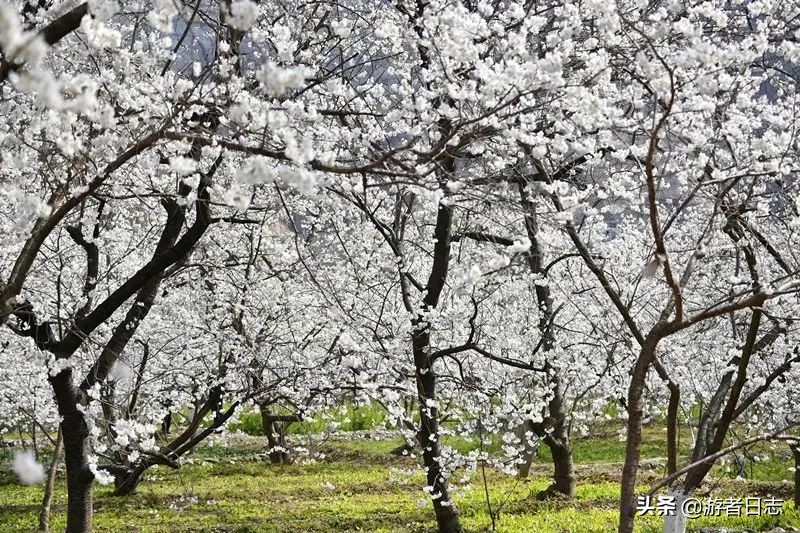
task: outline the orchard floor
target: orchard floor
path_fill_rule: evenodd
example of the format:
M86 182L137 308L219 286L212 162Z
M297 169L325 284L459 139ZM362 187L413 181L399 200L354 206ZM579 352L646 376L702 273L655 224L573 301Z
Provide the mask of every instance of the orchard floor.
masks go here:
M412 470L413 460L388 453L401 441L393 439L374 440L363 436L356 439L333 439L324 444L325 460L307 464L273 465L263 458L263 440L253 437L232 437L197 450L190 463L175 471L161 467L153 468L136 495L115 498L107 487L96 487L95 532L168 532L197 531L220 532L348 532L353 531L424 532L433 531L433 513L420 488L424 484L420 473ZM535 494L547 486L548 462L544 452L527 482L487 469L485 487L480 469L468 489L457 489L456 500L466 531L492 531L486 491L495 517L497 532L609 532L615 530L619 474L624 445L612 432L575 442L578 481L576 497L571 501L536 501ZM760 450L768 458L750 466L747 480L732 479L718 469L713 477L712 497L776 496L790 501L792 490L789 455L778 445ZM9 474L10 448L0 448L0 533L34 531L42 486L23 487ZM800 528L800 512L787 502L781 517L703 518L690 521L690 530L764 530ZM656 481L663 472L663 428L648 428L643 453L643 482ZM58 478L51 522L53 531L64 531L65 482ZM660 517L638 518L638 531L660 531ZM448 443L464 451L477 445L461 440Z

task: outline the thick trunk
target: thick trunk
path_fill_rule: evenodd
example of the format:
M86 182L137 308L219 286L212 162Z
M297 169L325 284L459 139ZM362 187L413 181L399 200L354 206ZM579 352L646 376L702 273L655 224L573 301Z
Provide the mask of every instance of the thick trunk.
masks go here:
M549 493L562 495L568 497L574 496L575 482L575 478L571 447L568 442L557 444L554 443L548 444L552 454L554 470L554 483L547 489Z
M279 464L290 463L291 459L286 445L285 432L281 421L276 421L274 415L266 405L259 406L262 422L263 432L268 441L270 461L274 464Z
M53 458L50 465L44 489L44 493L39 515L39 531L45 532L49 532L49 521L53 489L57 472L58 463L60 463L63 446L63 442L61 429L59 428L53 454Z
M50 378L59 412L62 418L60 427L62 435L67 482L68 501L67 506L67 523L66 532L71 533L82 533L92 531L92 485L94 476L89 466L89 430L83 413L78 407L86 403L83 394L73 383L71 367L67 369Z
M548 436L544 439L551 451L554 469L554 482L548 490L551 493L556 493L570 498L574 495L575 481L572 453L564 405L563 386L560 375L557 370L552 368L548 361L546 365L551 374L551 382L553 386L553 397L550 401L548 407L553 426L552 430Z
M529 428L547 445L551 452L553 468L553 482L549 487L538 494L538 499L545 499L557 495L571 498L574 494L575 480L572 452L569 435L569 429L563 407L563 391L560 374L546 363L553 388L553 396L548 405L549 418L541 423L525 425ZM535 452L526 451L525 463L519 468L519 477L527 477ZM525 447L530 448L527 442Z
M681 489L674 491L670 491L669 495L674 497L675 507L674 513L666 516L664 522L664 533L685 533L687 525L688 519L686 515L683 511L683 503L690 497L691 493Z
M641 402L648 370L656 350L657 340L647 337L634 366L628 393L627 404L628 414L626 452L621 481L621 489L619 533L632 533L636 510L636 501L635 488L640 456L640 450L643 414Z
M263 430L268 442L269 450L268 452L270 460L273 464L279 464L283 463L283 452L280 448L280 446L274 430L274 423L270 420L264 422L263 426Z
M555 428L541 440L550 448L553 467L553 482L549 487L538 494L538 499L546 499L553 496L559 496L571 498L574 494L575 486L575 477L572 451L567 429L562 420L556 419ZM519 469L519 477L528 477L533 454L531 454L530 461L526 461ZM543 428L539 427L537 431L544 432Z
M67 508L67 533L84 533L92 530L92 518L93 500L92 491L93 475L90 469L88 460L89 452L88 433L82 413L75 410L75 414L65 415L61 425L64 445L64 455L66 470L68 499Z
M121 472L115 473L115 496L125 496L134 493L138 486L144 473L145 473L149 465L139 464L131 469Z

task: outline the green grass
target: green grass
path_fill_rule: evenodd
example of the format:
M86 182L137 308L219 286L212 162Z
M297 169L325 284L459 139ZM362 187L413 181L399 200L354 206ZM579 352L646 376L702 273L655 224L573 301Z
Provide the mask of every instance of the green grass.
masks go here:
M242 439L227 445L217 443L199 448L192 463L174 471L160 467L152 469L136 494L121 498L112 496L109 487L96 488L95 531L180 532L184 531L321 532L343 531L432 532L434 523L431 505L420 489L424 479L411 460L387 453L401 442L397 439L332 441L325 444L326 459L321 462L274 466L263 460L263 443L256 439ZM522 481L487 468L489 498L494 512L499 509L498 532L605 532L615 530L619 472L623 446L613 431L598 438L575 440L578 486L574 500L537 501L535 494L547 486L549 469L544 450L529 481ZM41 486L22 487L7 473L8 455L0 459L0 532L33 531L41 496ZM780 456L754 465L755 480L729 480L719 468L710 476L721 481L713 492L713 496L750 496L772 494L789 499L792 485L781 481L790 477L786 460ZM455 499L466 531L486 531L492 528L479 471L470 487L454 486ZM692 530L711 525L759 531L775 527L800 527L800 514L788 505L780 517L705 518L691 521ZM645 434L644 457L663 458L663 428L650 427ZM63 479L59 479L54 501L52 524L55 532L64 528L65 492ZM660 531L662 519L650 516L637 519L639 532ZM464 439L450 439L450 445L467 450L478 444ZM642 472L642 479L649 482L661 476L658 466ZM456 482L465 475L459 471Z
M342 406L328 409L307 420L292 424L288 427L287 434L321 433L329 429L332 423L336 425L336 429L342 431L352 431L382 429L392 429L388 425L388 415L385 409L378 404L358 405L347 403ZM250 435L263 435L263 427L260 413L256 411L250 411L240 415L237 422L229 427L233 431L241 431ZM288 414L288 411L278 410L283 414Z

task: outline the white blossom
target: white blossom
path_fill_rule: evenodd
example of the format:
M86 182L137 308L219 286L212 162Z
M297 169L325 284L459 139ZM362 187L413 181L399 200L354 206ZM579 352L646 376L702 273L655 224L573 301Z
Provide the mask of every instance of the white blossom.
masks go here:
M249 29L255 21L258 16L259 12L257 4L251 0L238 0L230 3L230 11L226 21L233 27L240 30L245 31Z

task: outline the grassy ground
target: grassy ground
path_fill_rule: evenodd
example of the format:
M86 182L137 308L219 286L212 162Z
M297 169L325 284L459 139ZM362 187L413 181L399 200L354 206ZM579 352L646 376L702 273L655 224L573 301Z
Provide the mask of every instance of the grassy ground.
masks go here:
M325 445L326 459L315 463L274 466L263 459L263 441L255 438L244 438L202 447L178 472L159 467L151 470L137 494L125 498L113 497L107 487L96 488L95 531L122 532L200 531L317 532L347 531L430 532L434 523L430 504L420 489L424 481L410 459L389 455L389 451L401 442L392 439L332 441ZM530 481L522 482L492 470L486 470L489 498L498 532L605 532L615 530L618 489L617 481L624 450L613 429L604 434L575 442L578 482L576 498L571 501L536 501L535 494L547 486L549 469L545 452L535 467ZM753 466L751 480L733 480L716 471L712 496L775 496L790 500L792 490L789 458L776 446L774 454L765 449L761 453L772 457ZM0 532L33 531L36 521L42 486L22 487L8 472L8 452L0 460ZM469 489L458 489L455 498L467 531L491 531L486 492L479 471ZM692 530L710 526L762 531L777 527L800 527L800 513L787 503L780 517L704 518L691 521ZM643 447L643 484L659 479L663 472L663 428L652 427L647 430ZM64 530L65 487L61 478L55 495L52 522L54 530ZM659 531L660 518L646 517L638 519L640 531ZM459 438L448 443L466 452L477 445Z

